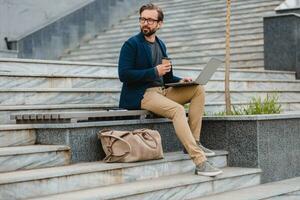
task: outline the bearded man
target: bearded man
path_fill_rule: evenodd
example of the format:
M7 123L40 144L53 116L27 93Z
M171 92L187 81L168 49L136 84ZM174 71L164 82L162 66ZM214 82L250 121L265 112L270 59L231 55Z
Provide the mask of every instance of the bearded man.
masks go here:
M121 48L118 67L119 79L123 84L120 99L120 108L131 109L144 109L152 112L158 115L163 116L172 120L175 130L177 136L185 148L184 152L189 154L196 166L195 174L207 176L215 176L223 172L221 170L211 165L207 160L206 156L210 156L216 153L202 146L200 142L200 135L203 112L204 114L205 92L203 86L199 85L195 85L182 87L172 87L166 88L164 83L181 82L188 82L193 80L190 77L182 78L175 76L171 73L171 62L162 62L163 58L167 57L166 48L165 44L156 36L156 31L162 27L163 23L164 15L162 11L158 6L151 4L146 4L141 7L139 13L140 13L139 22L141 32L127 40ZM186 113L183 105L190 102L188 120L186 117Z

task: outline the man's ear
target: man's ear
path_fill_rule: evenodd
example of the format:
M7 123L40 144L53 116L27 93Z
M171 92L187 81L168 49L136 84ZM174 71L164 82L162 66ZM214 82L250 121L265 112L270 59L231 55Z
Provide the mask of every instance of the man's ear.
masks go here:
M159 21L161 22L158 22L158 28L161 28L163 25L163 21Z

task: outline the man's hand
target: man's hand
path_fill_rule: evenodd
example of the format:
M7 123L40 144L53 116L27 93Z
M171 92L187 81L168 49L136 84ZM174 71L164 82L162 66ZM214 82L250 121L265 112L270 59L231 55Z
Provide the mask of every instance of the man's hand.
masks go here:
M171 63L164 63L166 64L161 64L156 66L158 73L160 77L166 74L166 73L171 71Z
M184 78L183 78L179 81L182 82L192 82L193 81L191 77L186 77Z

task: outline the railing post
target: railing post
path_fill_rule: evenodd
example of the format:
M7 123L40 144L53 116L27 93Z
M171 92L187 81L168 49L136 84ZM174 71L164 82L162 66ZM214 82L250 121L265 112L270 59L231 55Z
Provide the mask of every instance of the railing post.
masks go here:
M226 110L226 114L229 115L231 114L231 108L230 89L230 24L231 6L231 0L227 0L227 4L226 23L226 46L225 65L225 96Z

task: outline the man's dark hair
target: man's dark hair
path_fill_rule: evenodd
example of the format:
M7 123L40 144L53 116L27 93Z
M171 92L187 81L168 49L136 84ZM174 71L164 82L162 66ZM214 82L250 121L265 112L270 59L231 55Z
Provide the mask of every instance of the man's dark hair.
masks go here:
M151 3L147 4L146 4L141 7L139 11L139 12L141 16L141 13L145 10L156 10L158 13L158 19L156 20L160 21L163 21L164 17L164 16L163 12L161 8Z

